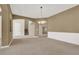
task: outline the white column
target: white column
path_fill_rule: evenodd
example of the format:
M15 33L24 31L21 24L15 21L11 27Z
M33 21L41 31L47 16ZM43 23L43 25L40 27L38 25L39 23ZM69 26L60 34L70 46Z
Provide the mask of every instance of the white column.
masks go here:
M42 26L43 25L39 24L39 36L42 36L43 35L42 30Z
M28 28L29 36L35 36L35 23L31 21L29 21Z

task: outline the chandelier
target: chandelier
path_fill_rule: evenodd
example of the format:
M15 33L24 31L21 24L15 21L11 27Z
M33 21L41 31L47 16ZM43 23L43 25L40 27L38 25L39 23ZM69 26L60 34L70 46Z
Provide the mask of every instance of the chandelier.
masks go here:
M42 12L43 6L40 7L41 13L41 19L43 16Z
M43 13L42 9L43 11L43 6L40 6L40 10L41 12L40 13L42 19L43 17ZM38 24L45 24L47 22L45 21L38 21Z

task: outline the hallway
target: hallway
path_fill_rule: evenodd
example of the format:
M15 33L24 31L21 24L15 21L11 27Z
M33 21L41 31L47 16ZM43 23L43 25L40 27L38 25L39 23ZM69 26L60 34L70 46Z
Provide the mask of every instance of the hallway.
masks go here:
M41 37L39 38L30 38L24 39L26 38L22 39L14 39L12 44L11 47L6 48L2 49L0 49L0 54L3 55L65 55L63 54L67 55L65 54L69 55L72 54L70 55L79 54L79 46L67 43L59 41L52 39Z

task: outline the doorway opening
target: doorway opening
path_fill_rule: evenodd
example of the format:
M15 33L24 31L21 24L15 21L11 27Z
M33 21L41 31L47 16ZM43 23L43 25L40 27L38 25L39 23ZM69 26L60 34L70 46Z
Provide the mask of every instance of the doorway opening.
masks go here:
M39 36L46 37L47 37L48 28L47 27L47 21L38 21L39 27Z
M35 37L35 23L29 20L21 19L14 19L13 22L13 39L16 38L30 38Z
M24 36L24 20L22 19L15 20L17 19L13 20L13 37L20 36Z
M25 23L24 28L24 35L29 35L28 24L28 20L25 20L25 21L24 25Z

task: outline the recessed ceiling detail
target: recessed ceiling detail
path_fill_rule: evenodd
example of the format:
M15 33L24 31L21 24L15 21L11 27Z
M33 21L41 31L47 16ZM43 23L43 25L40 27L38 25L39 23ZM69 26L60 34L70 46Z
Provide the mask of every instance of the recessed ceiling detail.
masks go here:
M12 4L10 5L11 7L12 13L18 15L29 17L34 18L41 18L41 12L40 7L42 6L43 7L42 10L42 14L43 18L46 18L54 15L61 12L66 10L75 6L78 6L74 4L42 4L44 5L38 4Z

